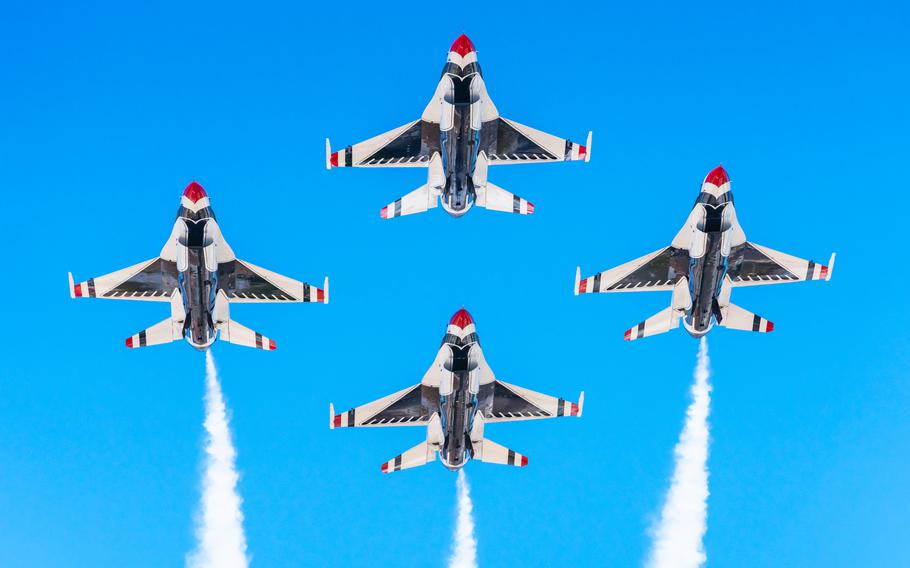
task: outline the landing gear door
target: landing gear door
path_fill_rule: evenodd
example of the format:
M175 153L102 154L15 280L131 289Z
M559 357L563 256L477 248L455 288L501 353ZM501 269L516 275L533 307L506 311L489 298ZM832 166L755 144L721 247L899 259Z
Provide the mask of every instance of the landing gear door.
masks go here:
M695 259L703 257L706 251L707 234L705 231L705 226L707 214L703 206L697 206L698 213L695 217L695 222L692 228L691 240L688 248L690 259Z
M177 220L173 234L176 236L175 243L175 257L178 272L185 272L188 268L188 251L189 229L186 224L181 218Z
M203 248L203 256L206 269L209 273L213 273L217 272L218 264L216 248L216 243L213 237L213 233L220 234L214 221L209 221L204 229Z
M733 211L733 207L728 205L725 208L722 215L722 222L721 253L724 258L729 257L732 246L733 246L734 234L734 227L735 215Z
M446 85L445 88L445 94L441 102L440 115L440 132L448 132L454 127L454 111L455 87L451 77L447 76L445 78Z

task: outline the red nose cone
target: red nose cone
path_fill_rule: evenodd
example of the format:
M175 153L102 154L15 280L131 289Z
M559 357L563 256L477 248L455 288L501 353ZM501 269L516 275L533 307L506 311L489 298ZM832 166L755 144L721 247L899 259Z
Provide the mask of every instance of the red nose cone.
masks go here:
M456 326L463 329L470 325L474 323L472 316L463 308L462 308L452 316L449 325Z
M198 202L201 198L208 197L203 187L193 180L189 185L187 185L182 195L187 198L194 203Z
M463 34L457 38L450 48L450 52L458 53L461 57L465 57L468 54L475 51L474 45L468 37L464 34Z
M722 166L718 166L710 172L709 172L704 181L704 183L710 183L718 187L722 186L724 184L729 182L729 178L727 173Z

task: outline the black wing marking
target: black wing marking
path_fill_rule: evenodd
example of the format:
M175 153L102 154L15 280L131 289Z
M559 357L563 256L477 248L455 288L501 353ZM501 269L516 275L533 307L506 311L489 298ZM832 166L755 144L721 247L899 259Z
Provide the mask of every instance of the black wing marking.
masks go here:
M294 297L261 276L240 260L234 260L218 264L218 288L224 290L229 299L253 299L277 301L299 301L300 299ZM304 284L304 298L309 298L308 288L309 284Z
M98 296L104 298L160 297L170 297L174 289L178 287L178 274L175 262L158 258L137 273ZM94 278L87 281L91 296L94 296Z
M733 282L764 281L797 281L801 278L754 247L749 241L733 248L729 256L729 263L728 274Z
M648 262L608 286L605 291L615 291L642 287L675 285L677 281L688 273L689 256L687 250L669 247Z
M438 411L438 388L421 385L416 385L413 389L387 407L381 410L374 415L367 418L360 423L363 426L369 426L399 424L420 421L427 421L433 412Z
M498 380L481 386L478 395L479 406L484 409L484 417L489 418L542 418L553 417L551 413L537 406L508 388Z
M440 137L439 124L419 120L398 136L366 158L360 161L359 165L376 165L417 162L427 162L434 153L439 152L440 144Z
M500 118L483 123L481 128L480 149L486 153L489 159L496 161L525 160L537 161L556 160L558 158Z

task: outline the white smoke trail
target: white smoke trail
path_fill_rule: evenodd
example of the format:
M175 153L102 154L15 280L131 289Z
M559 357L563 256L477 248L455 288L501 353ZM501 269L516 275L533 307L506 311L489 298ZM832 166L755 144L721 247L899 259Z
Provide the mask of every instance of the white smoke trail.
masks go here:
M449 568L477 568L476 551L477 544L474 532L473 508L468 481L463 469L459 469L457 480L457 514L456 527L451 557L449 563Z
M691 391L692 401L687 411L685 424L674 452L676 462L671 485L667 494L658 525L652 530L653 542L650 558L647 565L651 568L696 568L704 564L706 557L703 546L703 538L706 531L707 501L709 495L707 462L709 441L708 421L711 389L707 339L702 337Z
M196 549L186 558L188 568L246 568L248 564L246 553L247 546L243 526L242 501L237 491L238 474L235 465L236 451L233 445L225 406L212 352L206 351L206 416L204 425L207 435L205 469L202 485L201 510L197 519L196 534L197 542Z

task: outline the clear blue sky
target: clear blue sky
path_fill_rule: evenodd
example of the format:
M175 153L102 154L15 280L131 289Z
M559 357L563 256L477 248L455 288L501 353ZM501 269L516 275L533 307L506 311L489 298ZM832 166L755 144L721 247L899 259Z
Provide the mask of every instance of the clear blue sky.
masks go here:
M470 463L481 565L640 565L672 466L672 450L682 423L697 343L681 332L624 344L622 331L668 304L668 294L571 296L574 268L591 274L666 245L683 222L705 172L722 162L732 177L741 222L751 241L823 262L834 249L839 257L833 281L737 290L735 302L777 323L770 336L718 330L709 335L715 381L707 552L711 566L910 566L907 525L910 418L906 236L908 134L907 3L787 2L600 6L597 2L530 6L339 3L172 4L12 2L0 16L0 183L7 200L2 230L6 275L0 383L0 563L5 567L178 566L193 545L192 516L198 500L204 357L183 344L128 351L122 339L167 315L163 304L69 300L65 272L85 279L156 255L167 236L183 185L196 178L209 191L227 240L241 258L313 283L332 277L331 305L239 306L231 314L280 343L275 354L217 344L214 349L233 416L248 537L254 566L440 566L448 553L456 477L438 465L383 477L378 464L421 440L423 429L328 431L328 403L356 405L417 382L431 361L448 317L463 304L475 315L490 364L503 380L569 398L588 391L584 419L492 426L488 436L531 457L525 470ZM417 118L432 92L449 45L463 31L476 43L490 93L505 117L580 141L594 129L593 162L491 169L491 180L537 204L532 218L475 211L460 220L434 213L386 222L378 208L425 182L424 171L324 171L324 136L340 147Z

